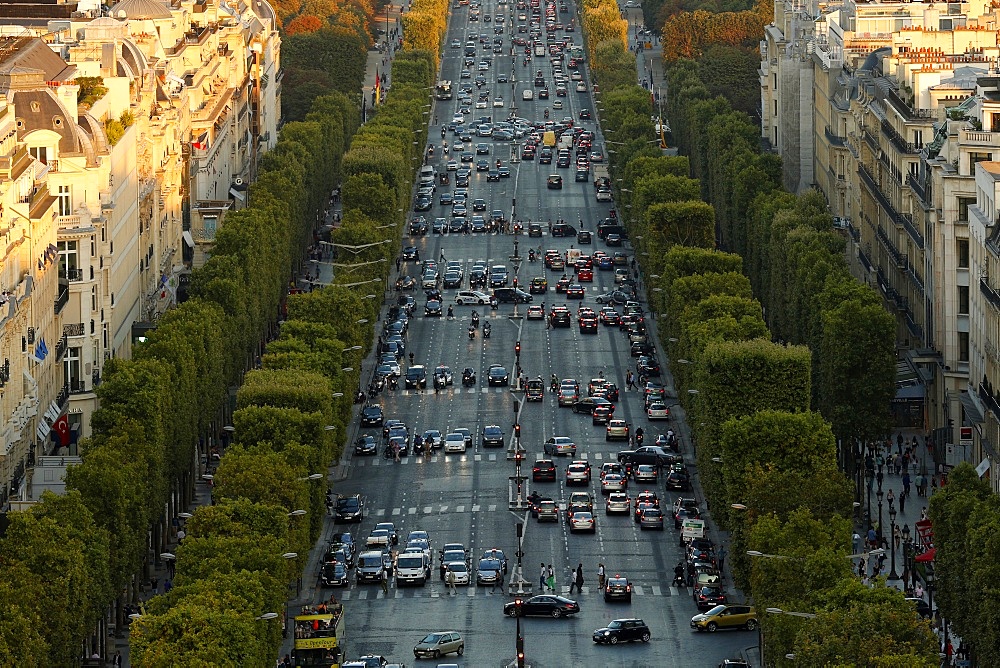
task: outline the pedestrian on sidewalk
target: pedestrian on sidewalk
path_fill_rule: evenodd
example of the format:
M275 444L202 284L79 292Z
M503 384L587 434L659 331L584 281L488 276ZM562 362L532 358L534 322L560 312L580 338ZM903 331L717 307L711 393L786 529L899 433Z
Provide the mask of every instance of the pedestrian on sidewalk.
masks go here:
M886 496L886 500L888 504L890 509L892 509L894 505L895 501L895 496L892 490L893 489L889 489Z
M924 482L924 477L922 473L918 473L915 479L916 492L918 497L924 496L923 490Z
M154 596L158 595L159 589L159 582L157 578L150 578L150 585Z
M893 530L893 537L894 547L899 550L901 541L901 529L899 525L896 525Z
M540 590L546 590L546 571L545 564L541 562L540 573L540 578L539 582Z
M725 579L725 560L728 554L727 548L723 545L720 550L718 556L719 566L719 570L723 579Z
M164 592L165 594L169 593L172 588L172 584L171 579L167 578L164 583Z
M901 495L901 500L903 496L910 494L909 493L911 480L908 472L904 472L902 478L903 495Z
M598 570L599 586L603 591L605 584L605 567L603 563L599 563Z
M116 668L121 668L123 664L123 658L120 650L117 650L114 656L112 661L112 665Z
M900 507L899 510L900 514L905 513L905 504L908 494L905 490L901 494L899 498L899 503Z
M550 591L555 592L556 590L554 570L552 564L547 565L547 574L546 585Z
M447 582L449 590L449 595L457 595L457 591L455 581L455 574L453 570L449 569L447 577Z

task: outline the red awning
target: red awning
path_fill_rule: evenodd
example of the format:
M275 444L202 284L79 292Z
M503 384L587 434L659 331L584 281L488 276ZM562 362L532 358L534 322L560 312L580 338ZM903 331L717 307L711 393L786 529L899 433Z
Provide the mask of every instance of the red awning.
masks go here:
M915 557L915 561L925 563L933 561L936 554L936 548L931 548L923 553Z

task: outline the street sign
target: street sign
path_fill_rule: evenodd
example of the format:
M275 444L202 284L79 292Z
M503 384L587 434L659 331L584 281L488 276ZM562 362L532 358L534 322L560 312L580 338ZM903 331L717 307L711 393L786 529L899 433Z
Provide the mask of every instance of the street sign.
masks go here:
M972 427L960 427L960 445L965 446L970 446L973 444Z
M704 535L705 524L704 520L698 519L684 519L682 526L682 538L702 538Z

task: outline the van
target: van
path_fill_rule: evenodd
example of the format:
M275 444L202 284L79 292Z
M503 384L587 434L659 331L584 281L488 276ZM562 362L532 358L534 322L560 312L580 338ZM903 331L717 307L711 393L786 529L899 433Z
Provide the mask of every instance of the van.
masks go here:
M383 559L383 553L375 550L362 553L357 559L356 570L356 580L358 583L365 582L378 582L383 578L385 571L385 565Z
M597 234L599 238L606 239L609 234L616 234L623 238L627 238L624 227L620 225L614 225L600 224L597 229Z
M420 187L431 186L435 186L436 174L435 170L433 166L429 165L422 167L419 173L418 183Z
M431 570L429 560L425 553L411 552L407 552L397 556L395 571L397 586L408 583L412 583L423 586L430 577Z
M556 139L554 131L546 131L543 136L543 146L553 147L556 143Z
M525 101L532 101L534 97L532 89L525 89L522 93L522 99Z
M537 57L545 57L545 49L544 45L540 44L536 44L534 50L534 55Z

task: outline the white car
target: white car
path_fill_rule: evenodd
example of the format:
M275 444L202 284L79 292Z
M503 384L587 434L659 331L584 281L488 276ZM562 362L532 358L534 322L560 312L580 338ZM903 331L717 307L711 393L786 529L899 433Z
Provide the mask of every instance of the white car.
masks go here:
M544 312L543 308L539 305L533 305L528 307L527 316L528 319L544 319Z
M628 514L631 512L630 499L626 493L622 492L611 492L608 496L606 503L606 514Z
M602 492L607 494L613 491L625 491L627 485L627 481L622 475L614 473L609 473L602 479Z
M484 109L488 108L487 100L483 99L478 99L475 104L475 108L480 109Z
M366 543L367 547L385 547L389 546L391 540L389 531L385 529L379 529L377 528L372 531L368 537Z
M470 574L469 569L466 563L462 561L454 561L446 564L446 582L449 577L450 572L454 574L454 584L458 586L466 586L470 585Z
M669 409L661 402L652 402L647 409L647 416L649 420L664 420L669 419Z
M469 304L478 304L482 305L490 302L490 296L484 292L476 291L460 291L456 297L456 303L460 305Z
M495 97L493 101L493 107L498 108L502 108L504 105L504 101L502 97Z
M582 81L578 81L576 85L576 92L586 92L587 90L586 84Z
M446 435L444 440L443 451L446 453L451 453L453 452L462 453L466 452L467 445L466 443L465 436L460 433L454 432Z

